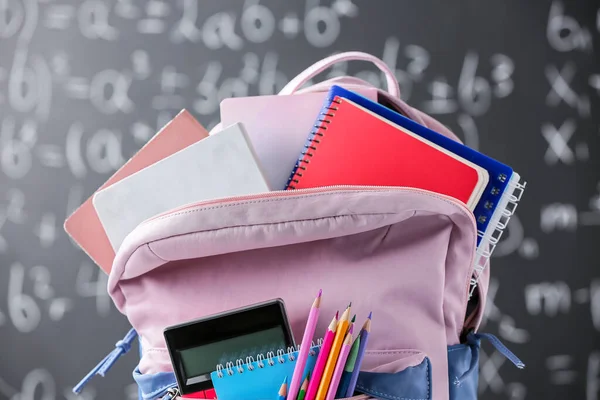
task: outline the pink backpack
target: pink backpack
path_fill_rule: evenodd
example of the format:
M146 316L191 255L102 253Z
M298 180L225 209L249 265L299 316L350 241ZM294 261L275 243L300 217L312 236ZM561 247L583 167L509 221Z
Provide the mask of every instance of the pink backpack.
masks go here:
M109 279L108 290L117 307L129 320L134 328L100 364L74 389L77 393L94 374L103 375L122 353L127 351L137 332L141 345L141 361L133 374L145 399L172 398L176 384L163 335L165 327L250 304L279 297L284 300L295 336L300 338L306 320L311 296L321 287L327 296L321 307L323 315L332 315L350 299L358 316L373 311L375 318L357 389L363 395L355 398L412 399L477 399L479 339L485 337L518 366L524 365L493 336L476 333L482 317L489 278L489 268L485 269L488 254L476 251L477 231L473 214L464 204L452 198L427 191L404 187L333 186L306 190L272 192L191 204L145 221L128 236L117 253ZM300 90L303 84L336 62L358 60L372 62L384 73L388 91L378 91L378 101L423 125L456 140L456 136L436 120L404 103L394 74L381 60L364 53L350 52L332 56L318 62L294 78L279 94L286 95L309 92L326 92L333 83L351 90L371 85L357 78L339 77ZM478 283L472 305L468 307L470 288L475 279ZM316 332L324 332L328 321L322 320Z

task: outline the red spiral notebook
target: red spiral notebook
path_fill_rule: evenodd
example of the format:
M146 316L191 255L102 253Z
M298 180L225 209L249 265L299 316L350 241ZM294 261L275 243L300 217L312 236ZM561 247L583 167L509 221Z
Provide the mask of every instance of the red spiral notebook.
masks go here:
M329 105L324 107L320 116L290 179L287 189L297 189L336 185L397 186L423 189L454 197L463 202L473 211L489 179L488 173L482 168L464 159L404 128L391 122L347 99L336 96Z

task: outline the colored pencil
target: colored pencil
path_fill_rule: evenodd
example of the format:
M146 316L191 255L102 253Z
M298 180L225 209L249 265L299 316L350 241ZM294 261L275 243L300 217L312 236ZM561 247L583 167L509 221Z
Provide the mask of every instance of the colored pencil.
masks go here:
M278 392L278 395L277 400L286 400L287 394L287 376L286 376Z
M325 366L334 340L336 335L336 331L338 322L338 312L332 320L327 330L314 367L312 372L312 376L309 382L308 388L306 393L305 400L314 400L318 389Z
M349 323L349 324L346 330L346 334L350 329L351 328L353 328L355 324L353 323Z
M321 378L315 399L318 400L324 400L326 396L334 372L335 366L341 350L349 323L350 305L342 315L339 320L335 337Z
M349 385L351 376L354 369L355 364L358 353L358 347L359 349L361 339L359 335L354 341L344 368L336 394L336 398L345 398Z
M370 313L361 330L360 335L360 339L361 341L358 350L358 352L353 371L351 376L349 385L345 395L345 397L352 397L354 393L356 386L361 364L364 356L368 340L368 337L371 329L372 313Z
M343 343L336 365L334 372L331 379L330 385L327 392L326 400L331 400L335 399L336 394L345 365L352 347L352 342L353 326L352 326L346 336Z
M310 378L310 371L307 375L307 376L303 382L302 386L301 386L299 394L297 400L305 400L305 398L309 382Z
M322 290L320 290L311 307L302 340L300 349L288 392L288 397L293 400L297 397L300 387L310 349L318 320L321 300Z

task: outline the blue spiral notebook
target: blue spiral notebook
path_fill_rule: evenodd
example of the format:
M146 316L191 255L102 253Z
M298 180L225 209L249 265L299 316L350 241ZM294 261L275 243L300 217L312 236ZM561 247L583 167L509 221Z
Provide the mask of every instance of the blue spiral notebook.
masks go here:
M478 248L474 267L475 271L475 276L472 282L471 295L475 287L478 276L484 269L510 218L514 213L525 188L525 184L517 173L510 167L462 144L430 129L386 107L349 90L333 85L325 101L324 107L329 107L336 96L348 99L386 119L428 140L485 169L489 175L489 180L473 212L475 216L478 233L477 242ZM292 176L297 171L293 170Z
M240 359L217 366L217 370L211 373L211 378L218 400L266 400L275 399L285 377L290 381L296 365L298 351L287 351L280 350L276 353L271 352L264 355L259 355L255 358L249 357L245 360ZM301 381L305 379L307 374L314 369L320 346L312 346Z

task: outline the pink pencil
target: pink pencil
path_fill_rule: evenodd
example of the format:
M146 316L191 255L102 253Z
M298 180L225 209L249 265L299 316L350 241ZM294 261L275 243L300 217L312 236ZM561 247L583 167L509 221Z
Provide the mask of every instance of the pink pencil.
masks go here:
M305 400L314 400L317 393L318 389L326 363L335 337L338 319L338 313L336 313L329 326L326 333L314 368L311 377L307 391L306 390Z
M352 324L349 330L344 341L339 355L337 360L335 369L331 379L330 385L327 392L326 400L334 400L346 362L352 346L352 336L354 324L353 326Z
M312 305L306 325L298 357L290 385L287 393L289 399L296 399L303 377L306 363L311 346L319 315L319 310L322 292L322 290L320 290Z

